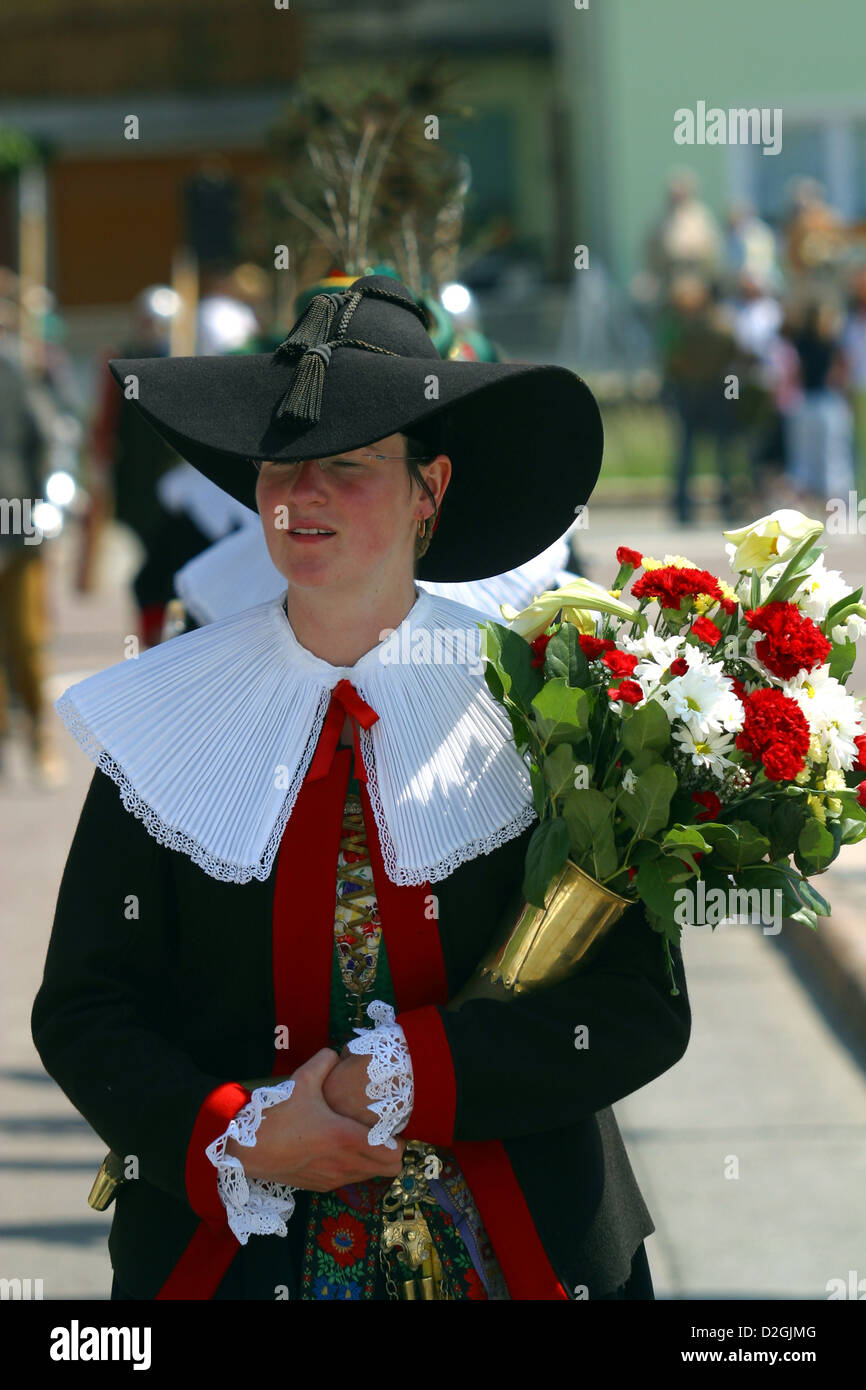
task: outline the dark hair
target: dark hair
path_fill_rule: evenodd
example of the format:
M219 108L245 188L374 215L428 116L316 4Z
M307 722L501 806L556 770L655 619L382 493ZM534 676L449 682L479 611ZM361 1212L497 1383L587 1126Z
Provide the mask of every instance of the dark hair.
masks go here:
M431 542L438 512L438 507L434 496L421 471L425 464L417 460L430 462L441 453L448 453L449 431L447 412L440 412L429 420L411 426L403 434L406 444L406 468L411 481L417 482L433 503L434 510L432 516L428 518L423 535L416 535L414 557L416 562L425 554Z

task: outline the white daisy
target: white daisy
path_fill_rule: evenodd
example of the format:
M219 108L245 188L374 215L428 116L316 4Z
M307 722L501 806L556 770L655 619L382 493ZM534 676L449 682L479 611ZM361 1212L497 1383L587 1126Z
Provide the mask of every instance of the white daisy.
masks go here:
M814 671L800 673L794 679L781 685L782 690L798 704L806 718L815 743L825 755L828 766L835 770L849 771L855 764L859 755L854 739L864 733L862 706L862 700L849 694L841 683L829 674L829 666L825 665Z
M698 661L682 676L676 677L658 693L672 723L676 718L684 721L694 732L706 736L711 731L739 732L743 727L744 717L742 705L732 688L730 680L722 674L719 664L703 665Z
M677 635L667 638L660 636L650 623L643 635L633 638L624 633L617 642L626 652L639 658L633 677L640 682L647 695L650 687L657 684L675 659L684 651L685 646L683 638Z
M800 610L818 624L823 623L831 606L852 592L853 588L844 581L840 571L826 569L823 553L810 568L803 583L792 595L790 601L798 606Z
M674 730L673 737L681 746L681 750L690 756L693 766L711 771L718 778L722 779L728 771L736 766L726 755L731 752L734 746L734 740L730 735L717 730L701 733L688 725L684 725Z

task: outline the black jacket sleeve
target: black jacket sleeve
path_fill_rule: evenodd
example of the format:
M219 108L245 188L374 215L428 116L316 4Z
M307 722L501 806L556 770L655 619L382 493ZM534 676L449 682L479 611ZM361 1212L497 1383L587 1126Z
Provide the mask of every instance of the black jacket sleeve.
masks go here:
M670 946L678 994L673 994L662 937L651 929L641 903L634 903L612 927L593 958L579 973L562 983L507 1000L469 999L457 1010L427 1008L397 1015L409 1045L415 1084L414 1108L403 1137L424 1138L436 1143L514 1138L577 1124L637 1090L675 1064L685 1052L690 1035L691 1017L681 950ZM516 840L498 871L518 885L522 876L523 848Z
M176 927L170 856L123 805L117 788L104 772L95 770L63 874L43 978L32 1010L32 1036L45 1068L104 1142L123 1158L137 1157L140 1177L193 1206L185 1177L187 1149L201 1109L215 1088L223 1110L235 1114L249 1094L224 1078L205 1074L166 1034L163 1003L166 965ZM207 1142L225 1130L216 1113ZM216 1169L208 1201L216 1194Z

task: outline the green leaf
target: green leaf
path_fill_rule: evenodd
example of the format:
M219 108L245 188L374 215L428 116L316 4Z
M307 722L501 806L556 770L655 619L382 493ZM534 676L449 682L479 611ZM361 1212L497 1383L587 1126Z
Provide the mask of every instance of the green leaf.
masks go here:
M829 674L841 683L844 684L853 667L856 656L856 643L847 641L834 646L829 661Z
M590 850L594 837L605 824L612 828L613 804L602 792L592 788L585 789L572 789L563 800L562 815L568 827L572 851L576 854L582 855Z
M483 645L482 650L487 659L485 666L492 663L502 685L504 694L511 696L524 713L528 713L532 699L541 687L543 679L540 671L531 665L533 654L529 643L515 632L499 623L489 621L482 631Z
M761 834L769 836L774 803L767 797L749 798L749 800L740 812L740 819L751 823Z
M661 847L664 852L679 846L685 846L703 853L710 851L711 846L704 838L697 827L678 824L668 830L661 842Z
M766 604L775 601L782 586L790 577L796 575L802 580L811 566L819 557L822 553L821 548L813 544L814 538L807 538L792 550L786 565L764 602ZM758 606L753 599L752 608Z
M644 901L643 905L647 918L652 930L657 933L670 944L680 947L682 928L673 917L662 915L656 912Z
M817 915L811 908L804 906L797 911L791 914L791 919L802 922L814 930L817 930Z
M831 907L829 903L807 879L803 878L800 884L800 894L804 905L820 916L829 917L831 913Z
M776 858L791 855L796 849L800 833L808 817L808 813L804 803L805 799L794 795L788 795L778 800L773 809L770 828L771 857Z
M573 687L587 687L592 679L589 664L580 646L578 629L570 622L563 622L559 630L551 639L546 648L544 672L546 678L563 678Z
M511 701L505 701L505 707L509 718L516 747L521 751L532 744L532 736L527 722L516 706Z
M640 898L664 921L671 922L676 920L674 915L679 901L677 897L682 876L677 873L678 866L675 862L662 858L648 861L640 865L632 885L637 891Z
M504 703L504 690L502 681L498 673L496 665L491 661L484 662L484 678L494 698L500 703Z
M830 830L813 817L806 822L800 833L794 860L805 876L812 872L823 872L833 860L838 852L834 837Z
M568 791L575 790L574 786L575 772L577 765L571 748L568 744L562 743L543 759L543 770L545 782L554 798L561 797Z
M668 831L661 843L661 849L666 854L676 856L689 866L696 877L701 877L701 867L693 856L699 852L703 854L709 852L711 847L696 828L677 825Z
M670 814L670 803L677 786L677 779L673 769L663 764L657 764L650 767L638 777L632 793L619 797L618 806L624 818L642 837L649 836L667 826Z
M632 717L623 722L622 735L622 743L624 748L635 757L646 750L650 750L661 753L670 745L670 726L667 716L659 703L653 699L634 709Z
M716 852L722 861L730 864L733 869L737 870L761 860L770 852L769 840L764 836L747 820L730 821L728 828L733 831L736 838L733 843L727 839L720 840L715 847Z
M599 881L613 877L619 866L619 858L614 837L612 822L599 822L589 848L577 860L579 867Z
M535 725L542 742L548 746L560 742L576 742L587 729L589 714L589 702L586 694L582 689L570 687L564 679L556 679L545 683L532 699L531 703Z
M748 890L757 889L759 893L767 892L780 895L781 911L783 916L790 917L802 907L802 900L789 875L776 866L770 865L755 865L744 869L736 875L736 886Z
M822 625L823 629L828 633L837 623L838 616L847 608L857 604L861 600L863 592L863 586L842 597L828 609L826 616Z
M552 880L565 864L569 853L569 840L568 829L561 816L541 822L530 839L527 849L526 863L522 891L527 902L542 909L546 893Z
M530 775L533 794L533 805L540 822L543 818L546 805L546 787L544 777L537 763L533 761L530 765Z
M857 843L866 836L866 809L861 807L846 797L843 801L843 811L839 823L841 835L841 845L848 845Z
M649 767L661 761L660 754L654 750L649 748L645 748L634 756L630 764L631 768L635 775L639 775L645 771Z
M650 840L639 840L632 849L629 856L633 865L638 865L649 860L658 858L661 854L661 850L660 846L656 841Z
M718 849L723 844L731 848L736 845L737 835L730 825L720 822L701 822L700 830L702 835L714 849Z

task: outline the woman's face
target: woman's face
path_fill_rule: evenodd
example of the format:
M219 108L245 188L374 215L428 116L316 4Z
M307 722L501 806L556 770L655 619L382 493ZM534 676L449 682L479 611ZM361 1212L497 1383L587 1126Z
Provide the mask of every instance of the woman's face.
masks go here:
M411 573L419 518L429 516L433 506L424 492L409 478L405 461L406 443L402 435L394 434L367 446L323 459L287 464L267 461L260 465L255 497L271 559L290 584L302 587L361 584L377 578L385 589ZM422 471L438 503L450 476L451 462L442 454ZM298 528L327 530L328 535L298 535Z

